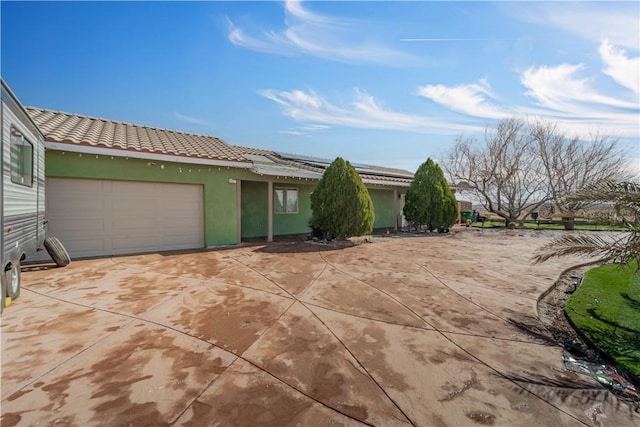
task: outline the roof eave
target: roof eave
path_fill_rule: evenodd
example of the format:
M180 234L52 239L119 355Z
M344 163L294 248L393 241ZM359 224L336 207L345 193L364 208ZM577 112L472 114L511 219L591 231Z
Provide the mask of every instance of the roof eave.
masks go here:
M364 184L377 185L382 185L396 187L408 187L410 186L410 182L391 181L389 180L376 179L364 178L362 180Z
M56 142L50 141L45 141L45 148L51 150L79 153L88 154L110 156L124 157L158 161L189 164L197 164L222 167L226 167L243 168L248 169L254 165L248 161L240 161L180 156L161 154L150 152L134 151L91 146Z
M251 169L252 172L259 175L268 176L282 177L287 178L301 178L318 180L322 178L322 174L310 171L300 170L281 170L273 169L266 167L261 167L258 165L254 165Z

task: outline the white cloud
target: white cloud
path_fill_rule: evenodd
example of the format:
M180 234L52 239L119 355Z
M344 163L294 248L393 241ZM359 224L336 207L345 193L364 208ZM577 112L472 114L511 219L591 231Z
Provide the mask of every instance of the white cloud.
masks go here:
M368 129L401 130L422 133L448 133L475 132L483 129L485 127L468 125L441 120L434 120L425 116L394 111L385 107L372 96L363 91L356 89L352 101L346 106L335 105L311 91L307 92L299 90L289 91L278 91L270 89L261 92L262 96L275 102L281 106L285 114L300 122L312 123L318 125L330 125Z
M436 85L426 85L418 88L418 95L429 99L454 111L476 117L480 117L494 119L502 119L514 114L509 112L488 101L495 98L491 92L489 84L486 79L482 79L478 83L466 84L450 87L440 84Z
M604 73L609 76L619 84L633 91L636 95L640 94L640 56L633 58L627 57L626 52L613 46L606 38L600 45L600 55L607 68L605 68ZM640 34L636 35L640 38Z
M327 125L313 124L305 126L297 127L291 129L279 131L279 133L296 136L308 136L316 132L325 130L331 128Z
M416 63L421 60L407 53L374 42L364 41L362 35L363 31L361 23L356 21L316 14L304 8L300 1L288 0L285 4L285 29L281 31L268 31L259 36L249 36L228 18L228 40L236 46L259 52L284 56L309 55L332 61L351 63L373 63L398 66L412 62Z
M595 87L597 74L582 64L562 64L554 66L543 65L529 68L521 74L521 83L524 89L524 94L533 102L529 104L505 106L494 102L497 97L493 94L488 82L485 78L477 83L447 86L441 84L418 87L418 94L450 110L468 115L480 119L500 119L511 116L523 116L557 121L564 128L577 134L587 134L596 129L612 136L636 138L640 135L640 100L638 94L639 58L628 58L624 51L618 49L607 41L603 41L600 46L600 54L606 66L603 73L609 76L621 86L620 96L616 97L604 94Z
M208 123L204 120L193 117L179 113L175 113L175 117L182 121L189 123L200 125L208 125Z
M577 114L583 114L593 109L587 104L599 104L604 107L629 108L638 108L638 103L631 102L600 94L592 86L589 78L578 78L578 73L586 69L582 64L575 65L565 64L551 67L543 66L530 68L521 75L521 82L527 89L526 95L533 97L538 105L561 112Z
M518 19L525 20L557 29L589 41L598 42L603 39L608 39L615 45L633 49L640 49L640 11L637 2L586 2L545 2L533 3L529 5L528 13L522 13L522 8L517 4L510 4L514 11L513 15Z

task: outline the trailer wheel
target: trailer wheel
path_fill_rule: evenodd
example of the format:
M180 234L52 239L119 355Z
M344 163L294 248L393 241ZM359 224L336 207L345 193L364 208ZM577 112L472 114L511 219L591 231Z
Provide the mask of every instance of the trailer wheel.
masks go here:
M58 267L63 267L69 264L71 260L66 250L57 237L47 237L44 242L44 246L47 251L51 257Z
M10 268L7 269L4 273L4 279L6 290L6 296L10 297L12 300L18 298L20 294L21 282L21 274L20 263L18 262L16 263L12 263Z

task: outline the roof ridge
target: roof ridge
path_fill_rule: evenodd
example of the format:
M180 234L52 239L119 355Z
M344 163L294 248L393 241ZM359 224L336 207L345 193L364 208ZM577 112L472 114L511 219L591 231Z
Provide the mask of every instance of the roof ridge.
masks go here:
M216 139L230 146L235 146L227 142L220 138L220 137L204 134L189 132L166 128L155 126L139 124L118 120L103 118L84 114L72 113L64 111L50 109L31 106L26 106L25 109L35 111L46 112L56 114L63 114L70 117L76 117L93 120L97 120L139 128L152 129L160 131L175 133L180 134L197 136Z

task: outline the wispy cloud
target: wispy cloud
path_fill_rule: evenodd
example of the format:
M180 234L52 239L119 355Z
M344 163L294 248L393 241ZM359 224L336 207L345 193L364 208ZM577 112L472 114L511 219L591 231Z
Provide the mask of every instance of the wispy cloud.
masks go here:
M497 105L492 102L495 98L491 91L490 85L486 79L482 79L478 83L466 84L450 87L441 84L435 85L427 85L418 88L417 94L429 99L454 111L473 116L494 119L503 119L515 113Z
M317 124L313 124L305 126L296 127L289 129L280 131L281 134L296 136L305 136L303 137L309 136L314 133L325 130L330 128L330 126Z
M284 113L297 121L314 124L349 127L367 129L400 130L422 133L447 133L474 132L482 129L483 125L477 126L432 119L426 116L394 111L386 107L372 96L362 90L356 89L352 99L347 105L335 105L313 91L294 90L290 91L279 91L270 89L262 91L261 95L280 105Z
M602 59L606 66L604 73L610 77L622 86L632 90L636 95L640 94L640 56L633 58L627 57L626 52L613 46L606 38L601 44L600 49L600 54ZM640 31L636 34L640 39Z
M281 91L270 89L259 92L263 96L278 104L286 115L301 123L307 123L369 129L399 130L429 134L438 133L447 134L465 132L476 132L483 129L487 122L514 116L537 117L555 121L568 130L582 135L598 129L613 136L637 138L640 130L640 103L637 96L637 87L628 76L637 76L640 72L638 68L638 58L631 58L605 40L601 44L599 51L605 68L598 74L598 70L589 69L583 64L561 64L553 66L542 65L529 68L520 74L523 95L532 102L514 105L495 94L486 78L477 82L452 86L433 84L418 87L416 94L444 107L445 111L434 117L397 111L386 107L383 103L364 91L356 89L350 102L336 105L312 90ZM620 85L621 96L617 97L603 94L594 87L596 75L607 75ZM446 111L464 114L466 118L452 118ZM302 129L296 128L285 132L297 135L303 135Z
M344 18L327 16L314 13L303 7L301 1L289 0L285 2L285 29L281 31L271 30L255 36L247 34L243 29L237 26L227 16L228 28L228 38L231 43L239 47L263 53L285 56L308 55L322 58L326 60L349 63L371 63L398 66L409 63L417 63L421 60L407 53L382 44L365 40L362 36L363 31L361 22Z
M185 122L193 124L202 125L206 125L210 124L207 121L197 118L179 113L175 113L174 116L178 119Z
M508 4L513 10L513 16L517 19L526 21L553 28L592 42L599 42L603 39L608 39L615 45L633 49L640 49L640 8L637 3L629 2L538 2L540 3L530 3L528 13L522 13L522 8L517 4Z
M562 64L554 66L543 65L530 68L521 73L520 80L524 90L524 95L531 99L531 104L519 105L505 105L496 102L487 79L475 83L449 87L444 85L429 85L418 88L418 94L451 110L481 119L499 119L510 116L522 116L539 117L557 121L562 125L578 133L583 133L596 129L600 129L614 136L637 138L640 130L640 103L638 99L638 75L640 75L640 58L628 58L624 51L617 49L606 40L601 43L599 51L606 68L602 71L621 86L621 96L615 97L603 94L593 86L596 75L583 64ZM584 76L590 71L592 75Z

